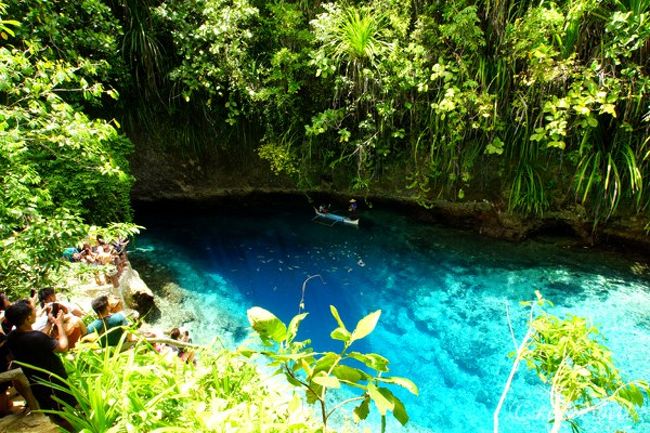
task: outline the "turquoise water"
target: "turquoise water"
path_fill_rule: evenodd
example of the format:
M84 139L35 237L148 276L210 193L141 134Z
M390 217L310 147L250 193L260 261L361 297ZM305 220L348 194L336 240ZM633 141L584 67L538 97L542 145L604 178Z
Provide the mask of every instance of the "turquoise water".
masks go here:
M247 332L246 310L255 304L270 310L286 322L297 313L304 279L319 274L306 285L305 306L310 315L304 322L298 337L311 338L317 350L338 350L341 344L328 339L336 325L327 306L335 304L350 329L363 316L377 309L383 310L377 329L355 349L383 354L391 361L391 374L411 378L421 388L418 398L396 389L397 395L405 401L411 420L406 430L392 420L387 431L464 433L492 431L492 414L510 370L513 345L505 316L508 307L518 339L525 333L525 313L518 301L530 299L537 288L557 306L551 311L560 315L569 313L587 317L602 331L626 379L650 379L650 289L647 266L604 252L596 252L555 242L529 242L515 244L481 238L453 229L420 224L387 210L364 211L360 229L342 226L330 227L312 222L310 208L298 200L300 212L288 211L286 206L256 210L183 210L182 205L170 210L139 212L137 222L147 227L132 254L135 263L145 260L154 266L148 271L176 282L183 294L182 307L171 305L175 321L183 321L198 342L206 343L216 337L231 348L245 339ZM548 431L548 389L523 367L516 377L501 416L501 432L539 432ZM624 430L629 433L650 432L650 409L642 409L640 423L633 424L619 411L611 406L583 419L589 432ZM367 425L376 432L376 418Z

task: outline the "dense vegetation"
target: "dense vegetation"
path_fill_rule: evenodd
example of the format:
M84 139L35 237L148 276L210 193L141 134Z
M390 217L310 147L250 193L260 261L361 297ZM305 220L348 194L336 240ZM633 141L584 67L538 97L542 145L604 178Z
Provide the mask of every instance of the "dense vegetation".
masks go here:
M128 351L98 351L96 347L84 347L73 356L65 359L66 369L72 373L67 381L78 404L74 407L67 404L60 415L69 422L75 432L156 432L160 433L229 432L317 432L318 426L311 414L301 401L281 387L274 389L259 375L254 364L231 352L212 348L201 350L197 365L183 363L174 351L162 356L148 344L141 341Z
M596 223L617 214L648 213L650 165L650 0L490 1L401 1L391 0L331 2L236 0L14 0L0 6L0 288L16 296L59 279L61 251L92 233L111 239L135 232L128 197L133 182L127 161L134 145L119 129L145 134L158 128L160 119L181 123L167 146L185 151L206 152L206 137L218 136L225 151L235 154L247 135L261 137L256 150L275 172L291 176L299 187L310 188L329 178L335 188L363 191L404 190L426 206L439 197L453 201L486 198L500 208L536 216L550 209L574 208ZM78 408L68 407L63 415L79 430L214 431L319 431L309 415L295 417L303 403L296 398L286 405L269 404L274 399L251 365L229 353L204 352L197 368L157 355L143 342L135 350L121 353L87 351L67 360ZM531 342L518 356L550 382L558 409L556 424L574 419L599 399L619 403L632 413L643 403L647 384L624 386L607 353L590 339L593 331L578 319L562 320L546 317L531 323ZM301 318L287 327L271 319L274 329L285 329L267 342L280 347L266 353L298 384L305 378L308 401L320 402L323 421L326 425L325 391L344 382L363 390L355 415L365 419L371 399L382 415L389 411L402 423L408 419L400 402L379 381L417 390L407 379L382 377L384 358L375 354L346 353L349 345L376 322L377 312L350 333L340 321L332 336L346 344L341 354L317 354L292 338ZM581 354L596 347L608 368L591 370L592 356L570 366L558 350ZM350 357L377 371L377 376L336 366ZM582 331L579 343L562 348L567 332ZM113 391L122 398L102 398Z
M91 55L84 57L81 52L67 53L65 42L53 44L41 34L56 37L57 33L46 31L47 21L43 22L44 28L29 38L18 37L25 28L13 20L4 20L0 28L3 44L0 48L0 188L2 194L0 210L0 290L8 291L10 295L25 294L28 288L39 287L51 283L61 266L61 251L93 232L113 237L133 232L135 226L111 223L128 222L131 214L129 194L132 182L126 158L132 147L128 139L117 132L114 122L89 117L81 108L100 104L102 97L116 97L116 93L101 83L103 67ZM0 3L0 16L5 17L5 5ZM33 14L50 12L40 9L32 9ZM74 46L78 43L68 40L66 44ZM16 11L8 16L18 16Z
M275 171L292 175L300 186L310 187L332 178L336 187L378 192L397 189L413 196L425 206L438 197L449 200L488 199L500 207L529 215L539 215L549 209L578 208L589 221L607 220L614 212L629 213L648 209L649 122L649 74L650 1L582 0L548 2L398 1L295 2L287 1L170 0L149 3L127 2L139 18L140 39L126 38L126 45L139 47L140 67L146 69L150 89L156 86L177 113L201 110L207 127L237 137L227 151L235 153L247 127L255 129L262 137L258 150Z
M4 288L20 285L27 274L38 281L54 267L53 255L85 230L78 222L102 224L129 220L129 192L132 182L126 161L133 145L119 131L118 119L133 136L153 135L174 152L210 152L213 145L229 155L247 151L243 143L252 138L258 154L269 162L271 170L287 175L303 188L320 187L378 193L384 191L409 195L427 207L438 197L453 201L488 199L497 209L535 216L550 210L572 209L574 215L596 225L614 215L641 213L647 222L650 151L649 71L650 1L578 0L550 2L394 1L309 2L241 0L96 0L47 2L28 0L9 2L2 16L17 20L3 24L2 51L2 223L3 254L0 260ZM175 126L160 127L161 120Z

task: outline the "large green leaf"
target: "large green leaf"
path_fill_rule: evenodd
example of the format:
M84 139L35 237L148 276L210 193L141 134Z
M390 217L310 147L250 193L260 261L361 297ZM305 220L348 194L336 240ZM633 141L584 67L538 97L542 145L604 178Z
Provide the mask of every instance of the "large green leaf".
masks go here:
M338 327L331 332L330 337L335 340L345 341L343 342L348 343L349 343L351 339L351 334L344 328Z
M284 323L269 311L259 307L252 307L247 312L247 316L250 324L264 342L267 342L269 339L279 343L285 340L287 333L287 329Z
M363 380L367 380L369 377L369 375L361 370L344 365L338 365L333 369L332 373L340 380L352 383L357 383Z
M374 353L364 354L357 352L351 352L348 356L377 371L385 372L389 370L388 368L389 360L382 356Z
M404 425L408 422L409 418L405 408L401 400L392 394L392 392L386 388L379 388L379 392L388 400L392 402L394 405L392 412L394 417L403 425Z
M418 395L419 393L418 387L409 379L401 377L381 377L377 379L386 383L390 383L398 385L406 389L414 395Z
M285 376L288 382L292 385L298 387L302 386L302 384L292 375L285 372Z
M331 388L340 388L340 382L337 378L333 376L328 376L325 372L321 372L314 377L313 377L312 381L324 387Z
M327 353L318 360L314 366L312 374L316 374L322 371L328 371L337 360L339 356L333 353Z
M295 338L300 324L305 317L307 317L308 313L303 313L293 317L289 324L287 332L287 336L286 338L288 342L292 342Z
M394 407L393 401L388 400L384 395L374 384L370 383L367 387L368 393L370 397L373 401L377 407L381 415L386 415L386 411L392 411Z
M352 332L351 341L358 340L363 338L370 334L375 328L381 314L381 310L377 310L361 319L357 324L354 331Z
M318 401L320 400L320 396L322 392L322 386L316 383L312 382L309 383L309 388L306 389L306 397L307 401L309 404L313 404Z
M644 401L644 397L641 389L634 384L630 384L619 393L626 400L639 407L643 405ZM625 393L622 392L624 389Z
M353 411L355 423L366 419L369 413L369 403L370 399L366 397L359 406L357 406Z

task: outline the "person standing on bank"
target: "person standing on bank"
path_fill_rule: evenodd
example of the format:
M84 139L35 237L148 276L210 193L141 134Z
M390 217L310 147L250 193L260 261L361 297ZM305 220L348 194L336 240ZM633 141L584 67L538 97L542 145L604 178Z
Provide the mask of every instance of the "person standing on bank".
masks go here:
M69 394L55 389L47 383L68 387L62 380L67 379L67 374L61 360L57 354L68 350L68 339L64 330L63 319L63 312L59 311L56 317L49 315L48 320L58 329L58 337L55 339L42 332L33 330L32 325L36 319L36 312L30 301L22 300L14 303L6 310L5 315L7 319L16 328L7 335L7 345L15 361L18 361L31 385L32 392L39 404L41 409L59 409L59 404L51 397L55 396L61 400L74 405L76 400ZM22 364L30 365L46 371L45 373Z

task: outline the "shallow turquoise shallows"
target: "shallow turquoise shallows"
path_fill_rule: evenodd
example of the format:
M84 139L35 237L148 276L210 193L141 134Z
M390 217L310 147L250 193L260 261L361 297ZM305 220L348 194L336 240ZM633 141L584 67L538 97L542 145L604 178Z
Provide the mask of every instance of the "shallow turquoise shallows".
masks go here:
M401 388L394 391L404 400L411 420L403 431L395 419L389 422L388 431L471 433L492 432L492 415L511 367L513 344L507 321L508 309L518 340L525 334L526 312L518 303L532 298L536 289L557 305L550 311L561 316L572 314L587 317L603 334L625 379L650 379L650 288L647 267L608 253L538 241L515 244L481 238L453 229L419 224L389 211L364 209L359 229L340 225L331 227L313 222L310 207L298 201L297 212L289 212L286 206L255 211L223 211L139 212L137 221L147 227L132 254L134 258L164 265L158 272L168 272L185 292L183 307L195 340L204 344L216 337L233 347L248 335L246 309L256 305L270 310L286 322L298 312L303 282L311 275L321 275L306 283L305 308L309 312L298 337L312 339L317 350L339 350L340 344L329 339L329 334L336 326L328 307L335 304L350 329L362 316L379 309L383 312L376 330L355 349L382 354L391 361L391 375L409 377L419 386L420 395L414 398ZM523 366L516 377L501 416L501 433L547 432L550 412L548 387ZM631 433L650 433L650 408L642 409L640 423L634 424L615 406L609 406L582 420L587 432L600 433L622 430ZM372 431L377 431L376 416L365 425Z

